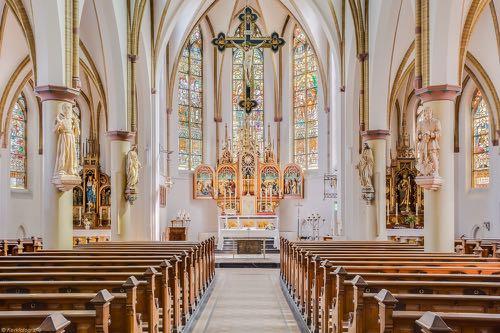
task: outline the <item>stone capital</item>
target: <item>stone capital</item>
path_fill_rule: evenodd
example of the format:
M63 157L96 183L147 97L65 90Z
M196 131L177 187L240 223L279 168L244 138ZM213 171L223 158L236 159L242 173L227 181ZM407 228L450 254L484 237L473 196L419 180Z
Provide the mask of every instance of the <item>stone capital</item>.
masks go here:
M361 134L364 141L372 140L376 140L380 139L385 140L390 134L389 130L366 130L368 131L363 131Z
M117 130L118 131L108 131L106 134L108 138L112 141L126 141L133 142L137 133L133 132Z
M440 85L428 86L415 90L416 95L420 98L423 103L427 102L444 100L455 101L455 99L461 92L461 88L460 86L444 84L445 85Z
M79 90L69 87L53 85L45 85L41 86L37 86L35 89L35 93L40 97L42 102L51 100L67 102L74 104L76 98L79 94Z

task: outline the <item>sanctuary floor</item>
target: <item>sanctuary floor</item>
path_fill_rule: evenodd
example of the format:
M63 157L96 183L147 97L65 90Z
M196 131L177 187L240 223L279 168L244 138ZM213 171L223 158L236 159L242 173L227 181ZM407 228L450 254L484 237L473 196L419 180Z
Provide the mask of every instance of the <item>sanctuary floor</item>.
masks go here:
M279 269L239 268L217 269L215 284L212 293L193 328L192 332L197 333L226 332L239 332L251 333L261 332L278 333L301 332L280 288Z

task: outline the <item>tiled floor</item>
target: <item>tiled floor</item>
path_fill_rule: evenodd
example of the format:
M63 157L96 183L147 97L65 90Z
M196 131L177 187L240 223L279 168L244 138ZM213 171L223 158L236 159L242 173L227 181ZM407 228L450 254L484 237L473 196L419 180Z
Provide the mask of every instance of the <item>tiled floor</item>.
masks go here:
M265 269L249 268L239 269L230 268L226 269L217 269L214 289L192 332L196 333L229 332L250 332L254 333L275 332L279 333L300 332L297 324L280 288L279 281L279 269Z

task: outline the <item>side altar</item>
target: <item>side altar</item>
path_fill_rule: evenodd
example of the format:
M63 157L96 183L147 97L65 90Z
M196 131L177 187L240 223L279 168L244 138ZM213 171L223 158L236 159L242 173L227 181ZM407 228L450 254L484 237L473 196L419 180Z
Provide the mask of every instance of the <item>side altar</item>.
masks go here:
M248 123L239 131L236 148L226 137L222 152L215 169L208 165L199 165L195 170L193 177L193 199L207 199L216 200L218 208L218 243L220 249L225 238L273 238L276 248L279 244L279 229L278 208L282 199L304 199L304 174L302 168L296 164L287 164L282 167L275 161L275 154L269 131L267 143L262 154L253 132Z

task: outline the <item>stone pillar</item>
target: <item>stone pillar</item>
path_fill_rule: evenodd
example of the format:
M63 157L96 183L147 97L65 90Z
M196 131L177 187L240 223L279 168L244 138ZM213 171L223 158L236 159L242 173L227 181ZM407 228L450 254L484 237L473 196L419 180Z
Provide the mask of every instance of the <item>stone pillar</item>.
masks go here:
M0 223L0 239L7 238L8 236L8 223L11 223L9 206L10 200L10 150L6 147L0 147L0 210L1 214Z
M422 102L424 107L428 107L432 110L433 116L439 120L441 125L441 133L439 141L439 177L417 177L416 181L418 185L424 187L424 243L425 251L430 252L454 252L454 239L455 235L454 214L454 205L455 201L454 194L455 190L454 185L455 181L454 166L454 123L455 101L456 96L460 93L461 88L457 86L445 85L423 87L415 92Z
M489 201L490 230L487 237L496 238L500 238L500 223L497 222L500 220L499 212L500 202L500 196L494 193L500 193L500 146L496 145L490 147L490 171L489 196ZM500 137L500 131L499 129L498 137Z
M111 190L111 240L117 240L126 241L134 239L134 233L131 219L130 204L125 198L126 180L126 157L130 149L135 137L135 133L126 131L111 131L106 134L110 140L111 170Z
M54 132L55 119L64 104L73 105L75 99L79 94L78 90L60 86L47 85L36 87L35 92L40 96L42 103L43 150L42 163L42 214L41 218L42 226L42 236L44 249L72 249L73 243L73 218L72 214L73 202L72 188L81 182L80 178L74 176L54 177L54 172L57 150L57 136Z
M368 144L372 150L374 159L373 182L375 192L375 196L373 202L367 200L367 223L368 239L387 240L386 219L386 140L389 135L389 130L369 130L362 133L363 142Z

